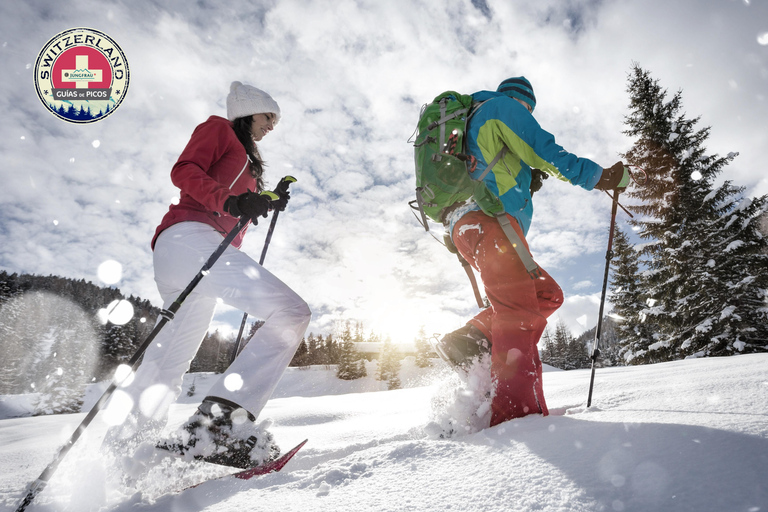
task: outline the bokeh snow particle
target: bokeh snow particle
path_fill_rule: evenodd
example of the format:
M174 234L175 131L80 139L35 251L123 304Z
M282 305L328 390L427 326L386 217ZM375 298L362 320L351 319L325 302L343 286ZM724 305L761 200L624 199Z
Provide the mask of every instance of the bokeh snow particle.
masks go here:
M122 277L122 265L118 262L114 260L107 260L100 264L97 270L97 274L99 279L106 284L110 285L119 282Z
M703 177L700 171L693 171L691 174L691 179L693 179L695 181L699 181Z
M99 310L98 315L100 321L105 324L109 322L116 325L123 325L129 322L133 316L134 312L133 304L126 300L114 300L107 307Z
M114 381L121 387L125 387L129 385L133 382L135 375L132 369L129 365L125 364L120 364L115 370L114 377Z
M133 406L133 399L125 392L121 390L117 390L112 396L102 416L104 422L108 425L113 426L120 425L125 421Z
M228 391L237 391L241 389L243 385L243 381L242 377L238 374L234 373L227 376L224 381L224 385Z
M100 146L100 142L99 140L95 140L92 142L92 146L95 148L98 148Z
M139 410L144 417L158 421L162 421L169 407L175 400L175 396L169 387L164 384L155 384L143 391L139 399Z
M763 34L758 35L757 40L760 45L768 45L768 32L761 33Z

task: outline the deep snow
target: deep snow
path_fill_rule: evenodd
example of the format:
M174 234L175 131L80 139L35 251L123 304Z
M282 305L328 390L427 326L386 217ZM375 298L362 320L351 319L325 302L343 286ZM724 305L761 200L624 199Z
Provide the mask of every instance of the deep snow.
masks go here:
M142 493L121 488L109 474L110 460L96 451L105 427L97 418L28 511L91 510L166 512L191 511L241 512L246 511L489 511L768 511L768 353L724 358L697 359L637 367L598 369L592 407L585 410L590 371L549 371L544 374L544 388L551 416L526 418L448 440L434 439L425 434L427 424L443 415L445 390L459 388L460 380L440 367L423 372L406 363L401 376L406 389L390 391L371 377L351 382L338 381L330 371L289 370L262 415L273 420L272 432L285 451L305 437L310 441L282 472L243 482L224 479L174 494L161 494L201 477L200 470L175 462L154 468L150 476L139 482ZM84 414L11 418L0 420L0 510L15 510L24 487L50 462L58 444L67 439ZM197 392L173 407L170 427L180 424L194 409L212 376L192 374ZM6 396L5 417L18 401Z

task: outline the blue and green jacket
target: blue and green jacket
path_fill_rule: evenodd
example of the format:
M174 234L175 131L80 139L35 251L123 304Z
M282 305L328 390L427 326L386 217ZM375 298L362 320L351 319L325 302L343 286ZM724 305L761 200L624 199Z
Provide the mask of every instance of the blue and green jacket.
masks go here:
M478 164L471 176L476 180L482 178L489 190L500 198L506 212L516 218L526 235L530 227L533 211L530 189L532 177L531 168L537 168L560 180L592 190L601 177L603 167L592 161L569 153L556 143L554 136L543 129L523 105L500 92L481 91L472 95L475 104L483 103L474 112L468 124L465 151L478 159ZM506 145L507 151L489 171L488 166ZM449 233L462 213L451 218ZM481 208L461 208L463 213Z

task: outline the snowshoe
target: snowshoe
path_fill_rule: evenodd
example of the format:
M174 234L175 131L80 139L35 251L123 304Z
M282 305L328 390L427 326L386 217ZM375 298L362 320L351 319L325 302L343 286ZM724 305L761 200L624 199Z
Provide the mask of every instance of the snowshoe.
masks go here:
M157 447L178 455L216 464L245 469L256 467L274 460L280 456L280 449L274 442L272 434L267 431L270 422L265 421L257 425L253 415L236 404L219 398L207 397L174 437L158 443Z
M491 355L491 343L479 329L471 324L467 324L461 328L445 335L442 339L433 341L433 347L439 356L456 370L465 375L473 363L484 355Z

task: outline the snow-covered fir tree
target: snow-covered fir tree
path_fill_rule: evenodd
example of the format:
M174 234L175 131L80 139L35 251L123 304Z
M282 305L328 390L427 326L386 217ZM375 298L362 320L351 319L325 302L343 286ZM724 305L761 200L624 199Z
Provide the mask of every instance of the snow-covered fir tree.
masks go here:
M619 341L618 354L611 353L605 346L601 348L602 358L620 359L626 364L636 364L653 362L653 354L648 352L648 347L656 342L653 334L659 330L654 328L653 319L644 313L647 298L640 270L640 255L625 232L617 228L615 233L613 246L612 270L610 283L612 287L609 299L614 309L614 313L620 317L616 323ZM613 361L615 365L619 361Z
M554 366L552 362L554 359L554 346L553 335L548 325L544 331L541 338L542 348L540 351L540 358L542 362Z
M571 369L569 359L568 361L569 351L569 347L572 337L567 327L561 319L558 319L555 329L554 338L554 348L555 360L557 363L557 367L564 370Z
M358 378L360 378L367 377L368 373L367 372L366 362L367 360L363 357L359 357L357 364L357 372Z
M716 178L737 155L732 153L724 157L706 154L704 144L709 136L709 128L695 129L699 119L688 119L682 111L682 93L678 92L670 98L648 72L636 64L629 79L630 113L626 120L628 135L636 138L634 145L624 156L628 164L640 166L647 175L646 183L630 190L629 196L642 201L632 208L642 216L630 222L639 228L639 235L646 241L641 252L645 267L644 280L650 305L643 310L658 326L657 341L644 349L643 357L658 361L690 356L727 355L768 349L768 313L765 300L768 287L768 260L765 252L766 240L758 230L759 217L766 209L766 197L746 198L742 187L733 186L729 180L716 187ZM627 351L629 361L639 356Z
M305 338L303 337L295 353L294 354L289 366L306 366L309 364L308 359L308 346Z
M388 389L399 389L401 384L399 376L401 365L401 354L388 336L382 344L380 353L378 359L378 366L377 379L388 383Z
M565 323L561 318L557 320L554 335L548 326L542 336L544 343L540 356L542 362L549 365L560 369L567 370L587 367L589 364L589 358L586 345L581 339L577 340L573 336Z
M352 380L360 378L364 376L361 370L361 357L356 348L349 322L346 322L343 330L338 337L338 341L340 345L336 376L340 379L345 380Z
M423 368L427 367L431 365L431 355L433 351L428 341L424 327L422 325L414 341L416 350L415 363L418 367Z
M602 319L599 343L599 356L596 362L596 367L616 366L625 364L623 360L619 357L621 346L620 346L616 328L616 323L609 314ZM575 338L575 343L583 347L586 352L586 359L583 367L591 367L592 363L591 359L596 338L597 325Z

